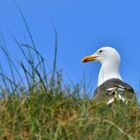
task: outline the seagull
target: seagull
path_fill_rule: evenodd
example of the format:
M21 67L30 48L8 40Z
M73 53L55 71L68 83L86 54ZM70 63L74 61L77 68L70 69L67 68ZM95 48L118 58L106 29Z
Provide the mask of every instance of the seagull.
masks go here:
M95 52L95 53L89 56L84 57L81 61L83 62L96 61L102 64L101 65L101 66L98 77L98 84L96 89L94 93L94 98L97 99L101 99L105 100L105 97L107 97L107 104L109 105L115 102L115 101L119 101L123 102L127 104L130 100L131 101L135 99L135 92L132 86L131 86L127 83L123 81L119 71L121 59L120 55L116 49L111 47L103 47L99 49Z

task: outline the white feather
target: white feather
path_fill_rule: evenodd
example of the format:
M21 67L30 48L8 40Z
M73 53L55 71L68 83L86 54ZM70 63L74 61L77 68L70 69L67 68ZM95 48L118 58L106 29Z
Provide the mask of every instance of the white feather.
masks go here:
M108 80L112 78L116 78L121 79L120 73L119 70L120 63L121 59L119 54L116 49L109 47L105 47L101 48L94 53L93 56L96 56L96 61L100 62L102 64L98 77L98 86L99 86L104 82L107 80ZM102 50L102 52L99 51Z

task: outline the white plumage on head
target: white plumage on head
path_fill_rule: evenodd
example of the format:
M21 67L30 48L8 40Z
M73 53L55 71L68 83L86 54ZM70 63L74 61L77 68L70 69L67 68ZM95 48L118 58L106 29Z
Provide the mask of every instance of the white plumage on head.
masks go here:
M102 67L101 65L100 71L98 77L98 86L99 86L107 80L114 78L122 79L120 75L119 68L121 59L119 54L117 50L111 47L103 47L99 49L93 54L82 59L84 60L81 61L86 62L91 61L93 60L101 63Z

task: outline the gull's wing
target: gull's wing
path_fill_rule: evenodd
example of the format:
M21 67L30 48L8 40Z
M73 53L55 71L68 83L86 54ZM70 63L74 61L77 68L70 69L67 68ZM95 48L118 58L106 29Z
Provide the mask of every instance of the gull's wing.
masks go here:
M134 98L135 96L135 92L134 90L130 85L123 81L119 79L114 78L109 80L108 80L103 83L103 84L96 88L96 89L94 93L94 98L110 99L115 96L115 94L116 92L122 96L127 98L130 99Z

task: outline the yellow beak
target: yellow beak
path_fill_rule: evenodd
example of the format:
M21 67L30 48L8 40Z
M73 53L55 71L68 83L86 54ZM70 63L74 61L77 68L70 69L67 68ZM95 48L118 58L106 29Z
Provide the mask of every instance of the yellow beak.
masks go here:
M82 62L87 62L96 60L96 56L88 56L84 57L81 61Z

